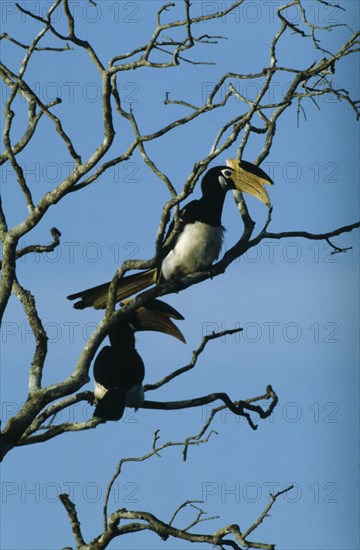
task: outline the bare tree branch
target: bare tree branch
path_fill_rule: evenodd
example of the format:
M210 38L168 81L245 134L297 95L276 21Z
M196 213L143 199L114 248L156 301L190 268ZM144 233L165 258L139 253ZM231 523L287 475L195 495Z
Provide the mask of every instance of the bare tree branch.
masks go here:
M115 472L107 488L104 501L103 515L104 517L104 528L107 529L108 527L108 507L110 494L113 486L116 480L122 472L123 464L130 462L143 462L156 455L156 456L161 457L160 452L165 449L169 447L175 447L182 446L186 443L182 442L176 442L170 441L160 445L157 445L157 443L160 438L158 429L154 434L152 448L152 450L146 454L140 457L133 458L127 457L120 460L117 467ZM207 443L211 435L210 433L205 439L201 440L199 439L196 443L200 444Z
M85 545L85 542L82 536L81 530L81 526L77 514L75 504L72 503L69 497L69 495L65 494L59 494L59 498L65 509L68 515L70 520L75 541L78 547L81 547Z
M54 251L56 247L60 246L60 242L61 232L56 228L54 227L49 230L53 239L53 242L47 245L43 245L37 244L25 246L25 247L16 251L16 258L17 260L22 257L28 254L33 253L37 253L39 254L44 253L48 253ZM0 263L0 269L1 267L1 261Z
M42 51L61 52L71 50L73 49L68 44L64 47L49 47L51 46L44 47L40 47L36 46L32 49L35 51ZM0 40L5 39L22 48L23 49L27 49L27 50L31 47L28 45L26 45L12 37L5 32L0 35Z
M254 523L243 533L238 525L230 525L221 528L211 535L191 533L190 529L205 521L208 521L216 517L202 517L207 513L194 504L202 504L199 500L187 500L178 506L172 515L169 522L165 523L149 512L137 511L131 511L123 508L114 512L109 516L108 511L109 499L113 485L122 472L124 464L131 462L143 462L154 456L160 456L160 452L169 447L207 443L211 433L206 439L189 442L167 442L158 446L159 435L157 430L154 435L152 450L143 456L122 458L119 463L106 491L103 510L104 518L104 531L87 545L84 540L81 531L80 522L74 505L66 494L60 495L60 499L68 513L75 540L79 548L91 550L104 550L112 540L119 536L144 530L151 530L164 540L173 537L195 543L206 543L221 547L228 546L236 549L247 548L261 548L265 550L274 550L274 545L256 542L247 540L249 535L258 528L268 514L271 508L279 496L291 490L292 485L274 495L270 495L270 502ZM189 505L198 511L197 516L189 525L182 529L175 527L173 523L179 512ZM120 525L121 520L134 520L141 521L141 523L128 523Z
M44 112L40 111L36 114L36 102L31 98L26 98L28 101L28 128L24 133L22 137L15 145L11 147L10 154L9 154L8 150L0 155L0 166L8 160L10 160L23 150L28 144L36 131L37 125L41 118ZM60 99L57 99L45 106L48 109L57 104L60 103ZM3 80L11 87L15 87L15 85L9 78L8 80L4 75ZM8 147L10 147L10 144L8 140Z
M271 386L267 386L265 394L242 401L246 408L248 408L254 412L259 413L259 418L265 418L271 415L278 402L278 398ZM222 411L229 407L226 404L213 408L210 412L207 420L200 431L197 435L188 437L184 446L183 455L183 460L187 461L188 446L187 442L195 441L203 437L211 425L212 422L217 413ZM271 401L266 412L260 407L253 406L250 404L260 401L268 400L271 399ZM240 402L235 402L234 405L239 406ZM255 424L254 426L255 430L257 427Z
M0 164L9 163L29 214L13 227L9 227L5 201L0 203L0 233L3 246L2 269L0 287L0 319L6 310L11 292L19 300L34 336L35 350L29 363L28 396L24 405L6 424L0 440L0 459L13 448L48 441L65 433L93 429L104 422L96 417L88 420L59 423L60 413L81 402L93 404L94 392L80 390L89 380L89 368L98 349L113 323L128 317L149 299L176 292L223 273L232 262L266 239L297 238L324 241L331 247L333 254L350 250L333 243L334 238L360 227L360 221L320 233L298 230L269 232L272 214L271 208L264 227L257 233L242 193L233 193L244 227L243 233L219 262L200 273L194 273L180 280L160 284L140 294L119 310L115 310L115 298L118 281L127 271L159 266L164 255L179 234L178 212L181 202L188 198L211 162L236 144L238 158L242 159L247 151L256 149L254 164L260 165L270 154L281 117L293 107L298 124L308 118L306 107L309 101L320 109L319 98L329 97L345 103L359 117L360 103L345 87L334 82L333 75L342 61L360 51L359 34L343 23L318 25L304 1L294 0L276 7L276 30L269 44L268 60L245 75L231 70L219 76L204 100L173 96L173 92L165 92L166 111L176 108L176 115L163 125L156 123L144 134L141 114L124 108L125 100L117 86L117 78L137 69L177 69L185 64L206 66L213 61L201 61L197 46L217 44L224 36L196 32L201 24L223 18L243 4L244 0L221 4L213 14L194 16L198 4L183 0L180 8L173 2L165 3L154 16L148 40L127 52L113 52L110 60L104 60L100 47L95 48L84 36L69 0L54 0L43 16L21 4L16 4L18 10L41 29L28 45L21 38L4 32L0 37L12 50L26 50L17 70L0 63L0 74L9 92L4 108L4 151L0 156ZM160 216L153 258L127 260L116 270L111 285L105 314L81 352L71 375L59 382L43 387L42 377L47 357L47 334L31 291L24 288L16 271L16 260L30 253L50 253L60 244L60 233L55 227L51 229L52 242L46 245L32 244L18 249L20 239L38 226L50 209L69 195L97 182L101 175L138 153L168 195ZM59 496L69 518L75 542L79 550L103 550L115 537L147 530L166 540L170 537L189 542L233 549L258 548L274 550L274 545L247 540L264 521L277 498L290 490L291 486L270 496L270 501L254 522L244 531L236 524L224 526L211 534L193 533L194 528L211 519L201 507L202 501L188 499L177 507L167 522L149 512L122 509L109 513L109 494L126 462L142 462L173 446L181 447L184 461L191 446L206 443L215 432L211 427L218 412L228 409L238 416L243 416L252 429L256 429L257 414L260 419L268 418L278 403L278 396L269 384L264 394L249 399L237 400L222 392L175 401L145 401L142 408L168 411L203 406L218 401L198 433L180 441L159 444L158 430L154 435L151 451L142 456L121 459L107 489L103 508L104 530L92 542L85 543L75 505L65 493ZM45 57L66 52L85 54L92 65L101 88L100 115L103 121L102 134L85 158L82 138L61 114L64 106L59 97L45 104L32 82L30 65ZM222 122L204 138L208 153L189 164L187 178L179 190L151 148L152 144L175 133L179 126L185 131L198 119L202 120L212 112L222 116ZM34 137L46 120L71 164L71 173L37 200L38 191L30 185L21 162L25 150L30 151L35 142ZM145 385L145 391L154 391L193 369L210 340L239 332L240 328L205 336L187 364L154 383ZM311 65L300 57L288 66L281 61L283 49L292 34L314 53ZM333 52L323 38L340 28L349 30L349 38ZM289 80L283 97L275 101L270 93L275 80ZM21 102L28 105L20 135L14 121ZM257 85L256 97L248 97L240 87L243 82ZM193 520L179 528L181 512L185 510L194 512ZM171 212L175 221L174 230L164 243ZM338 5L325 0L317 0L316 4L344 9ZM299 16L296 22L288 16L289 8L296 9ZM55 11L62 14L62 25L58 24ZM50 35L54 43L45 42ZM116 142L115 127L120 137Z
M262 420L270 416L278 401L278 399L275 393L269 385L268 387L265 399L269 399L271 395L272 400L267 410L265 411L258 405L253 405L248 401L244 400L233 402L226 393L217 392L206 396L179 401L169 402L145 401L140 408L164 410L177 410L185 408L191 408L205 405L213 402L219 400L223 401L227 407L236 415L245 417L252 429L256 430L257 428L247 411L257 412Z
M194 368L200 355L204 350L209 341L223 337L223 336L235 334L242 331L242 328L237 328L235 329L231 329L215 333L215 332L209 335L204 336L200 345L194 352L193 350L192 358L189 364L179 369L168 375L161 380L156 383L152 384L148 384L144 385L144 392L155 390L161 387L165 384L169 382L178 376Z
M79 402L84 401L91 403L93 402L93 392L87 391L72 395L52 404L39 414L24 433L18 445L25 445L34 442L30 437L33 434L39 430L45 430L51 428L51 420L48 426L43 425L49 419L55 420L57 414ZM51 439L52 431L41 435L49 436L48 439ZM55 426L55 427L58 432L59 425ZM62 425L64 433L65 432L64 425ZM95 422L94 427L97 425Z
M47 345L48 337L37 311L34 297L30 292L22 287L15 278L13 285L13 291L16 297L20 300L34 335L35 336L36 346L29 374L29 379L28 383L29 391L29 395L34 394L41 386L42 373L47 353Z
M320 95L331 95L348 102L355 111L359 105L346 91L333 85L331 79L335 65L345 57L358 51L358 33L354 33L336 53L325 52L325 57L309 66L300 68L281 66L278 62L280 41L290 32L312 37L315 50L319 50L318 32L331 30L332 26L317 29L311 22L301 1L296 0L276 9L280 26L270 45L270 60L268 66L247 74L229 72L218 79L204 103L198 107L182 98L177 100L166 98L166 104L180 104L192 112L148 134L142 134L139 123L132 111L126 112L122 105L115 78L118 72L148 66L162 68L179 64L182 54L201 42L212 42L219 38L204 34L195 37L194 28L200 23L223 17L242 4L241 0L210 15L193 17L191 2L184 2L184 18L164 23L165 13L173 7L169 2L159 10L152 36L148 42L130 52L113 57L107 67L89 42L79 37L75 19L66 0L56 0L43 18L18 4L21 12L44 26L28 47L13 37L2 37L26 51L18 75L2 64L1 71L5 83L12 90L6 107L5 136L5 152L0 161L11 163L23 192L29 211L29 216L13 228L8 229L5 212L0 204L0 225L3 243L3 260L0 290L0 315L2 316L15 282L16 259L27 253L51 251L59 242L55 235L51 245L32 245L16 251L20 238L36 226L52 206L59 202L70 192L77 191L94 182L108 169L125 160L138 148L143 159L161 182L167 186L170 196L163 209L157 234L155 256L151 259L126 261L117 271L113 279L106 313L79 358L72 375L63 382L35 390L25 406L5 429L6 447L19 441L46 406L78 391L88 380L88 368L111 323L120 317L128 315L148 299L184 289L191 285L223 273L232 262L264 239L277 239L291 237L326 240L336 252L347 250L333 244L330 239L358 227L357 223L320 234L313 234L303 231L272 233L265 228L253 238L254 226L241 194L235 197L245 226L243 235L218 263L210 269L175 282L164 284L144 292L119 312L114 312L114 302L117 282L128 270L156 267L164 254L163 241L171 210L177 212L178 206L191 192L208 165L241 137L238 154L242 156L253 134L264 137L263 145L255 163L260 164L269 153L275 136L277 119L296 101L300 101L301 110L305 99L313 100ZM47 49L40 42L48 32L65 45L64 49L79 48L85 51L94 65L102 84L103 139L86 160L82 159L73 139L64 127L59 116L50 111L60 100L45 105L25 79L27 67L35 52ZM240 100L242 112L228 118L209 141L209 154L194 163L182 189L178 194L166 173L145 149L145 143L165 136L180 125L185 125L215 109L228 108L231 96ZM29 187L16 157L30 142L44 114L49 119L75 165L70 175L35 204ZM112 145L115 136L112 106L113 100L120 119L131 128L131 136L123 151L101 161ZM28 127L16 144L12 139L13 101L18 94L28 102ZM265 97L274 75L291 74L292 81L284 97L278 102L266 103ZM239 92L234 85L237 80L262 81L257 97L252 101ZM289 6L297 6L301 15L304 30L287 19L286 10ZM68 29L59 31L51 16L55 10L62 6ZM172 54L171 62L158 62L161 48ZM168 36L172 30L184 30L182 38ZM158 384L165 383L184 371L180 369ZM217 99L224 86L228 87L221 100ZM34 389L41 379L32 375ZM177 224L167 244L176 237ZM255 124L254 117L261 119L261 128ZM40 324L33 321L33 327L39 329ZM19 296L25 294L16 286ZM47 355L43 344L42 355Z
M291 485L289 486L283 490L278 492L274 495L270 494L270 501L268 505L263 512L251 527L250 526L244 534L244 538L247 538L249 535L251 533L259 526L268 515L268 513L272 507L278 497L293 489L293 485Z

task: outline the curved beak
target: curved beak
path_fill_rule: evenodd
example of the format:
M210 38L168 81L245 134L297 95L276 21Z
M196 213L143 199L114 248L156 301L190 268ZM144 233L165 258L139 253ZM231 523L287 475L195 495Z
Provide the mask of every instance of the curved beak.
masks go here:
M170 318L168 314L160 311L151 310L145 307L141 307L136 310L136 331L154 331L164 333L174 337L185 343L185 339L182 333Z
M168 304L158 299L148 301L145 305L138 308L134 313L129 320L135 331L154 331L167 334L176 338L186 344L186 340L181 332L171 319L183 320L184 318L177 310ZM131 300L126 300L122 302L125 304Z
M145 308L154 312L159 312L165 315L170 318L178 320L184 320L183 315L174 308L167 303L159 299L153 299L145 303Z
M264 186L266 185L273 184L273 182L269 176L260 168L246 161L240 161L237 159L226 159L226 165L231 168L234 172L232 179L236 188L236 190L247 193L255 197L265 204L269 209L271 205L269 196Z

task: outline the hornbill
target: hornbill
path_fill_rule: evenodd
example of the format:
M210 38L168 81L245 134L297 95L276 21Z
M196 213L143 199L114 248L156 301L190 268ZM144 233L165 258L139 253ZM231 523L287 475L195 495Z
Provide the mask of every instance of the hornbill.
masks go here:
M93 372L95 380L94 396L97 404L93 416L106 420L120 420L123 414L125 406L138 408L142 403L144 399L142 384L145 372L143 360L135 348L135 332L148 330L169 334L185 342L183 335L171 319L183 319L182 315L169 305L159 300L152 300L132 313L129 318L121 319L110 326L108 334L111 345L103 347L95 359Z
M221 222L222 211L227 190L236 190L253 195L270 208L270 200L264 185L273 183L270 177L260 168L248 162L229 159L226 166L222 165L210 169L203 178L201 183L202 197L198 200L191 201L180 210L179 216L180 224L176 240L172 248L165 256L162 262L160 270L156 268L122 278L118 284L116 298L117 303L141 291L157 282L161 282L183 277L189 274L206 269L219 257L223 240L224 228ZM78 309L89 307L100 309L106 307L108 293L110 282L67 296L69 300L79 299L73 306ZM174 221L169 226L168 236L174 228Z

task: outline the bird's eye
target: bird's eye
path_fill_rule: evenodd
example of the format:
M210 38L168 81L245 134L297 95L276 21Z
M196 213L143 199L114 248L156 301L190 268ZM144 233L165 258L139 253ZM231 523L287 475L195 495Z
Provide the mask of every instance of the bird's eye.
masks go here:
M232 175L232 171L228 169L224 169L222 172L223 176L226 178L230 178Z

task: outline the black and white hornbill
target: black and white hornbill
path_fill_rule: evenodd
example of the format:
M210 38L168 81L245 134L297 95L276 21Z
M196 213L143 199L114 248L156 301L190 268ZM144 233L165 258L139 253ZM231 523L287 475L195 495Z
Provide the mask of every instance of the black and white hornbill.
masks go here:
M185 343L183 335L171 319L183 319L182 315L169 305L159 300L151 300L146 305L137 309L129 318L120 320L111 326L108 333L110 344L102 348L94 362L94 373L95 383L94 394L96 405L94 416L106 420L120 420L126 406L137 408L141 405L144 399L142 384L145 373L145 367L142 359L135 347L135 331L155 331L172 335Z
M183 207L179 213L180 223L178 236L172 248L162 261L160 272L156 268L125 277L118 283L116 301L121 301L128 297L141 291L159 281L167 281L206 269L219 257L222 245L224 230L221 220L224 201L228 190L235 190L247 193L257 198L270 208L270 200L264 185L273 183L269 176L260 168L248 162L229 159L226 166L218 166L210 169L203 178L201 183L202 197L198 200L193 200ZM80 299L73 306L78 309L82 309L91 306L97 309L105 308L110 283L105 283L100 285L68 296L69 300ZM173 221L169 229L169 235L174 227Z

